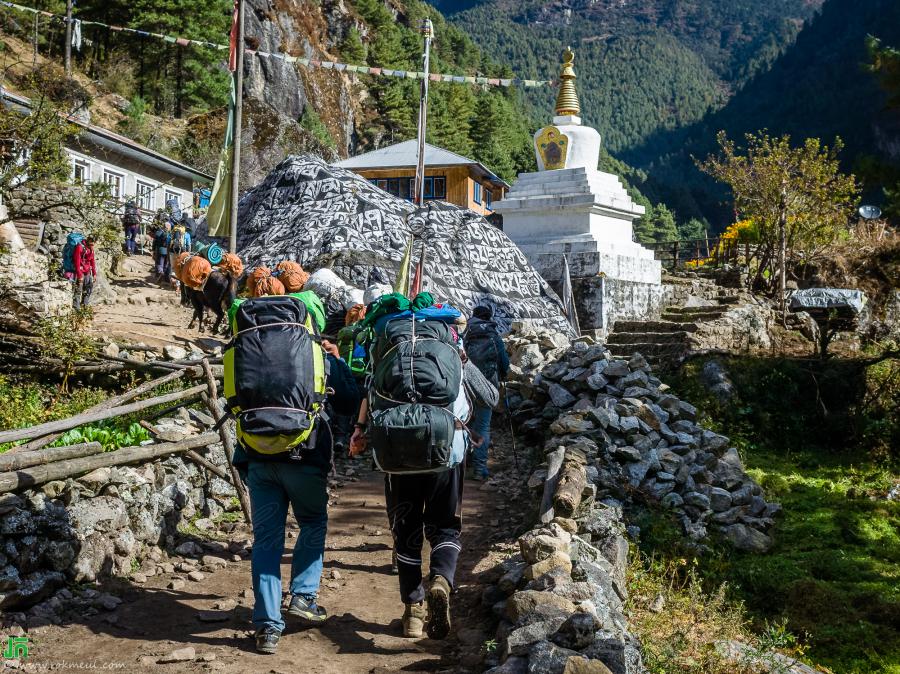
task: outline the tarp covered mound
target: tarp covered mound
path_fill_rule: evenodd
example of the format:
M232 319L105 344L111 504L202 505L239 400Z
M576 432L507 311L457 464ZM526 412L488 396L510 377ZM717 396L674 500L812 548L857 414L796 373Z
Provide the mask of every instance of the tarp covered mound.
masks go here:
M361 289L378 282L394 282L411 233L415 233L413 267L425 245L425 287L440 301L448 301L469 315L477 304L492 304L498 324L506 331L515 319L572 334L558 298L507 236L475 213L443 202L433 202L421 208L388 194L352 172L328 165L316 156L289 156L260 184L242 195L239 208L239 252L248 268L263 264L271 268L283 260L294 260L310 271L329 266L345 281Z
M861 312L865 303L865 296L860 290L850 289L824 288L811 288L794 291L790 296L790 302L789 306L792 311L833 310L843 311L855 315Z

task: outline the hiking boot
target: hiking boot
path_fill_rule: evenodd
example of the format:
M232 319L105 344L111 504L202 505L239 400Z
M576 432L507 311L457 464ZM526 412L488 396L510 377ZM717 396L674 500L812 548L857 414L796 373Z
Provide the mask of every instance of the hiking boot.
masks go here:
M449 582L443 577L436 574L426 595L429 611L429 618L427 628L428 636L433 639L445 639L450 633L450 594L451 590Z
M264 654L275 654L278 642L282 632L271 626L266 626L258 629L255 634L256 648L259 653Z
M327 611L323 608L317 605L315 596L293 595L288 608L288 613L298 617L305 621L313 623L319 623L324 622L327 618Z
M419 602L415 604L406 604L402 619L403 635L408 638L422 638L426 615L425 602Z

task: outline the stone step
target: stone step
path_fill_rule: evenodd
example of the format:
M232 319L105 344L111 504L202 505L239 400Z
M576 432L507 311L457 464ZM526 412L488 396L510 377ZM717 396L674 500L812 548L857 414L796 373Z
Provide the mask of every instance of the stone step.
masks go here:
M667 343L638 342L634 343L607 343L607 347L614 357L629 357L636 352L648 357L652 356L677 357L687 352L688 348L686 344L682 343Z
M666 321L617 321L614 326L614 332L656 333L671 332L695 332L699 329L696 323L688 322Z
M727 305L732 305L739 304L741 300L740 295L724 295L720 294L716 299L720 304Z
M670 332L621 332L616 330L607 337L607 344L628 344L642 342L660 344L682 344L686 342L688 333L684 331Z
M729 309L722 307L707 307L683 308L671 308L666 310L662 316L663 320L673 321L686 320L692 322L714 320L723 316Z

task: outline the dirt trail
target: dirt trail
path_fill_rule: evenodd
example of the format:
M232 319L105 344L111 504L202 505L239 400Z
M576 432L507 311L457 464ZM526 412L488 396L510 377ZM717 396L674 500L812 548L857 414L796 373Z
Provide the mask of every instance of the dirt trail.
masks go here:
M230 563L197 582L186 580L182 590L166 589L174 577L185 578L185 573L155 575L140 585L118 578L100 588L124 599L116 611L88 616L66 615L62 625L41 627L35 632L26 671L41 671L42 666L54 667L53 671L76 671L78 663L95 663L98 669L115 667L128 672L158 671L175 673L205 671L232 673L305 672L313 673L478 671L479 653L489 635L489 617L479 601L483 589L477 575L494 565L499 550L508 548L514 532L512 522L520 520L510 496L521 487L522 480L510 474L500 485L481 486L478 482L468 482L464 502L464 551L459 563L458 591L453 600L453 634L444 642L402 639L399 618L402 612L396 576L390 571L391 543L384 510L383 477L357 463L349 470L360 477L333 490L320 603L329 610L330 618L322 627L303 627L286 615L287 627L275 656L256 655L250 625L251 598L243 597L250 584L250 559ZM159 657L189 646L196 650L196 661L157 665ZM233 609L221 614L223 622L201 622L197 613L237 602ZM289 577L292 538L287 540L282 570L284 579Z
M136 255L126 258L120 263L117 276L110 279L110 284L117 295L111 303L95 303L93 331L97 336L106 337L118 342L142 343L149 347L160 348L167 345L176 345L189 349L210 350L222 344L223 340L213 337L208 330L202 334L196 329L187 330L193 311L181 306L179 292L167 286L161 288L153 278L151 257L147 255Z
M397 577L391 571L391 540L384 507L383 476L369 469L370 460L338 460L337 474L332 478L328 536L320 601L331 617L322 627L303 627L286 615L287 628L275 656L257 655L251 635L250 559L246 556L212 572L207 566L203 580L191 581L184 572L150 574L144 584L115 578L97 587L124 600L116 609L88 615L62 610L62 623L31 629L32 645L28 659L22 663L23 671L80 671L87 668L116 671L174 673L208 671L241 674L301 672L338 674L398 672L479 671L484 643L491 637L489 609L481 606L482 585L478 579L513 542L524 515L517 503L527 476L515 469L506 438L499 434L491 467L498 477L492 484L465 483L463 549L457 578L458 590L452 601L453 629L450 638L441 642L403 639L400 627L401 606ZM178 305L176 292L152 283L149 257L135 256L124 261L121 276L111 281L118 296L114 303L95 306L95 332L119 342L139 343L158 348L168 344L203 348L222 343L186 329L191 313ZM186 646L195 648L194 660L160 665L158 659ZM220 542L251 538L243 523L228 534L220 533ZM282 580L288 582L293 538L286 540ZM201 622L198 612L218 609L219 622ZM174 579L183 579L183 588L169 589ZM177 564L183 559L175 556L159 561ZM297 534L289 516L289 535Z

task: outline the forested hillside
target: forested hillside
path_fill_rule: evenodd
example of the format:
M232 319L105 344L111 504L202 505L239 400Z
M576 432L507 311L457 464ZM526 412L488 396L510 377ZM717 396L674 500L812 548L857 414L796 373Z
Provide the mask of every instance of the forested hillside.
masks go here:
M571 42L577 53L576 64L585 121L600 129L606 148L640 170L637 183L654 201L665 201L682 221L691 217L709 218L717 228L728 223L733 214L722 204L723 190L696 169L693 157L702 158L715 149L716 132L723 129L738 140L746 132L766 129L774 133L790 133L797 143L809 136L831 143L840 135L846 146L842 156L846 168L855 170L865 182L868 198L880 201L883 187L894 184L898 173L900 125L896 114L884 110L886 96L867 68L866 35L876 35L887 45L900 45L900 4L890 0L855 0L734 2L718 0L685 3L674 0L622 3L611 0L556 0L552 2L500 0L433 1L453 22L465 28L485 51L536 77L552 76L562 44ZM549 114L544 100L530 100L540 114Z
M214 165L228 95L227 51L120 33L100 26L84 25L85 48L75 55L75 66L99 84L99 93L111 93L124 100L125 119L118 120L119 130L153 146L209 168ZM421 68L421 39L416 28L426 15L434 21L438 35L432 61L432 71L511 78L513 70L484 55L460 29L447 23L436 9L417 0L389 4L378 0L325 1L301 0L286 5L268 0L247 0L246 46L310 58L331 59L390 68L416 70ZM248 64L249 124L261 115L271 117L263 126L279 128L278 139L286 151L312 149L329 156L342 156L414 137L418 102L418 81L310 71L294 65L291 73L257 56ZM435 83L431 89L429 141L479 159L507 180L534 166L530 138L532 127L516 89ZM232 4L230 0L81 0L74 9L78 18L215 43L227 43ZM42 18L39 27L39 53L62 61L63 28L60 21ZM32 35L31 15L1 9L2 31L29 41ZM167 138L148 117L189 118L190 138ZM65 0L26 0L25 4L61 14L65 11ZM545 88L531 96L553 100L553 89Z
M456 25L462 26L484 50L534 77L554 77L560 51L568 42L577 50L576 63L585 121L599 128L610 151L617 153L646 141L657 130L681 127L703 118L707 113L720 107L741 84L772 62L793 40L804 20L816 9L820 1L788 0L741 1L711 0L689 3L666 0L626 3L609 0L558 0L549 3L537 0L485 0L459 3L451 0L434 0ZM545 114L550 113L547 101L534 100L534 104Z
M697 170L691 157L703 157L715 149L716 132L725 129L731 137L740 140L744 133L766 128L772 134L789 133L798 143L805 137L818 137L830 144L839 136L846 145L842 157L847 168L856 171L865 181L869 199L880 201L882 188L900 166L900 111L887 109L888 95L865 65L872 59L866 48L866 35L878 36L885 45L900 45L900 4L893 0L828 0L820 13L803 30L792 47L765 72L753 79L720 111L685 129L662 131L624 152L623 158L646 169L650 178L645 186L655 198L663 199L680 213L719 213L719 222L725 222L730 213L718 205L723 192Z

